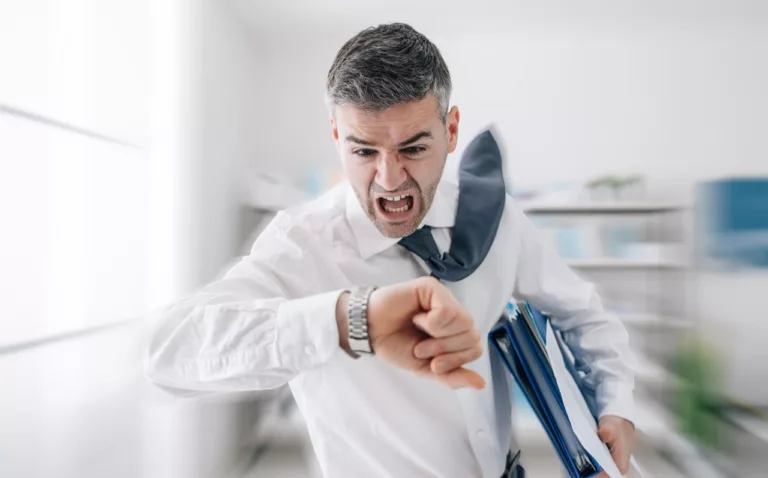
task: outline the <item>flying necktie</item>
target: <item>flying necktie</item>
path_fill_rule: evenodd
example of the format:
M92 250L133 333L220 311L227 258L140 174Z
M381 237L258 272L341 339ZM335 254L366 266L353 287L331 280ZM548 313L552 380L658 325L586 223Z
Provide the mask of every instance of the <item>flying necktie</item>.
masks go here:
M467 147L461 158L459 177L459 196L455 222L449 251L441 255L428 225L399 240L399 244L423 259L431 271L433 276L441 280L455 282L466 278L476 270L485 258L493 243L503 213L506 193L503 176L501 152L490 131L485 131L473 140Z

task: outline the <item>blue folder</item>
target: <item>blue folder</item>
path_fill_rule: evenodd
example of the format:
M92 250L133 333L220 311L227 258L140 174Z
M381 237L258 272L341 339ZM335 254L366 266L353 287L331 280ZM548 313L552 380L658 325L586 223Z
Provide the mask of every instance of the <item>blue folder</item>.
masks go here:
M580 442L572 427L551 365L545 347L547 317L534 307L527 303L522 303L516 307L512 304L508 305L500 325L492 330L489 335L490 342L498 353L509 372L513 376L547 434L563 465L571 478L588 478L599 474L602 470L599 464ZM578 384L580 378L572 358L558 336L556 336L567 368ZM594 397L588 394L580 387L588 405L594 415Z

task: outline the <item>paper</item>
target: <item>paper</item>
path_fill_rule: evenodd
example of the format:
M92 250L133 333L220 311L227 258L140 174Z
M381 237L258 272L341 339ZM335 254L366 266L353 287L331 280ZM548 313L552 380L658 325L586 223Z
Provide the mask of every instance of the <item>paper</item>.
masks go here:
M606 473L612 478L618 478L622 476L612 458L606 445L601 442L597 434L597 425L577 385L567 369L555 336L548 322L547 324L546 337L546 347L548 356L559 387L564 404L574 432L588 452L594 457Z

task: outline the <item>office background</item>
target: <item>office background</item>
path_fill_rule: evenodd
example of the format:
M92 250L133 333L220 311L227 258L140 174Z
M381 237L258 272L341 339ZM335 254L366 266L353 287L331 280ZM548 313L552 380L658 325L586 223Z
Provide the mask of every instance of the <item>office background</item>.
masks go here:
M438 45L453 75L455 103L462 111L459 151L449 159L448 174L453 174L461 152L473 135L493 123L503 141L509 189L575 269L601 286L607 305L627 322L636 353L641 412L639 453L653 476L763 476L768 448L768 375L764 370L768 324L763 298L768 287L766 223L760 219L768 200L768 4L758 0L688 0L632 2L500 1L449 2L257 1L0 0L0 285L3 307L0 330L0 477L165 477L315 476L313 457L286 390L178 401L147 384L142 377L140 353L158 308L217 276L247 248L275 211L312 198L344 178L331 139L323 97L326 72L342 42L364 27L392 21L409 22ZM522 434L539 453L532 476L559 476L536 426L520 416Z

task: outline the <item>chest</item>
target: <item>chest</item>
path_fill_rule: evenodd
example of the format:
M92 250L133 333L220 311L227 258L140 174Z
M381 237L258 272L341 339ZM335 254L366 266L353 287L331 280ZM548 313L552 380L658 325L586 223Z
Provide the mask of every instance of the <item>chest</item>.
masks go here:
M513 242L505 237L504 231L500 229L497 239L480 267L464 280L457 282L447 282L443 283L470 312L482 334L487 333L496 322L513 293L516 275L518 251ZM420 259L400 246L394 246L367 260L339 260L331 266L336 269L335 276L337 280L333 287L340 288L370 284L381 286L415 279L429 274L429 269ZM447 230L436 231L436 241L442 252L447 250L450 244L450 239Z

